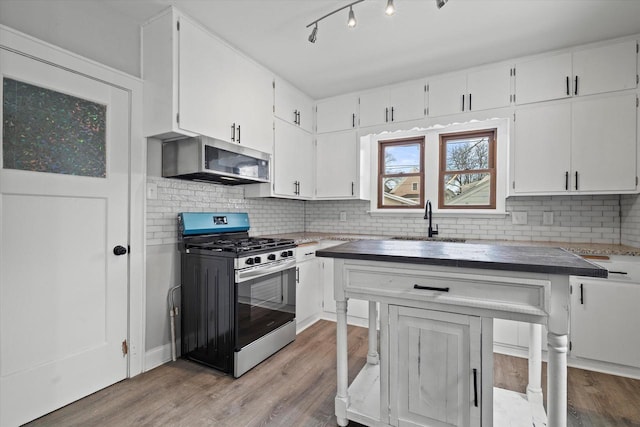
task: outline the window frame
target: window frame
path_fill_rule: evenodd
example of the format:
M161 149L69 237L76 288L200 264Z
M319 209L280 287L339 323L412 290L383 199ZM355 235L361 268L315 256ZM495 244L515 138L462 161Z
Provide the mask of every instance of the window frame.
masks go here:
M378 166L377 189L377 208L381 210L396 209L421 209L425 202L425 188L426 184L425 179L425 135L419 135L410 137L397 139L383 140L378 140ZM420 180L419 191L419 200L418 204L413 206L407 205L384 205L383 187L383 179L393 177L407 177L410 176L418 176ZM420 163L419 167L420 169L418 173L385 174L385 164L384 153L385 147L392 146L409 145L418 143L420 151L419 156Z
M437 191L438 195L438 209L445 210L469 209L480 210L496 210L496 204L497 162L496 143L498 128L486 128L474 130L458 132L444 133L439 133L439 163ZM488 173L490 176L490 192L488 205L445 205L444 177L453 173ZM484 169L450 170L446 170L446 145L449 141L467 138L479 138L488 137L489 141L488 168Z

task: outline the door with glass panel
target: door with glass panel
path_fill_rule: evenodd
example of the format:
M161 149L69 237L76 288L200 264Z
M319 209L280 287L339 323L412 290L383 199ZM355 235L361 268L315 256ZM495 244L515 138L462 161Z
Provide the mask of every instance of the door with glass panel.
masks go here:
M18 425L40 416L125 378L127 373L126 341L127 336L128 260L129 95L126 91L76 73L14 53L0 49L0 72L2 79L2 134L0 157L0 425Z

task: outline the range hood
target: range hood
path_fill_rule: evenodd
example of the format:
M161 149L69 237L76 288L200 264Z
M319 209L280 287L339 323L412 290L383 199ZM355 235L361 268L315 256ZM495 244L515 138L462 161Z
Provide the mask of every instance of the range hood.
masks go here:
M203 136L194 137L163 142L162 157L163 166L162 171L163 177L167 177L212 182L228 185L248 184L269 182L270 160L270 155L265 153L236 144Z

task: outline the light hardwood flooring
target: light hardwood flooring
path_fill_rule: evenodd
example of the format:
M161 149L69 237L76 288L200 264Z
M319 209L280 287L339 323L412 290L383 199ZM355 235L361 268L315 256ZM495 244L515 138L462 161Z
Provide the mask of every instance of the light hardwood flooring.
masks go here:
M120 382L28 424L32 426L228 426L314 427L335 426L334 403L336 378L335 343L335 324L327 321L319 321L299 335L293 343L238 379L222 375L213 370L185 360L169 363L131 379ZM569 368L569 426L640 426L640 381ZM523 393L526 386L527 360L495 354L495 385ZM367 348L367 329L349 326L348 333L350 382L365 363ZM352 422L350 426L361 426Z

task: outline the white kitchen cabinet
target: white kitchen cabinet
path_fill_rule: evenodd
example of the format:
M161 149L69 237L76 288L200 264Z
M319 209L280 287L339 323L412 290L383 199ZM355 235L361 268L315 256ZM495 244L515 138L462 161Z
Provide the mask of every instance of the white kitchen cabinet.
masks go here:
M608 96L592 97L565 102L538 105L517 110L515 124L515 140L513 144L513 173L512 190L513 194L623 193L636 191L636 147L637 141L636 108L636 93L626 93Z
M316 142L316 191L315 198L320 199L359 199L368 200L370 192L370 155L368 141L361 142L356 131L344 131L321 134L317 135Z
M314 181L314 160L312 135L299 127L277 118L274 121L274 154L272 164L272 170L271 183L245 185L245 197L277 197L299 199L311 199L314 193L315 186Z
M640 324L640 312L637 307L640 296L640 284L620 282L610 279L593 279L572 277L571 282L572 291L571 298L571 317L570 349L571 356L612 363L633 367L640 368L640 336L637 329Z
M395 426L416 425L481 426L481 386L482 382L481 321L480 317L391 305L389 309L389 330L394 332L389 336L390 424Z
M174 8L170 9L143 26L144 134L162 139L186 136L203 135L231 142L239 143L264 152L272 152L272 110L273 106L272 77L268 71L231 48Z
M359 126L364 127L395 122L401 122L420 119L425 116L425 96L426 86L424 80L419 80L386 87L372 91L361 93L359 99Z
M308 132L313 132L313 100L287 82L278 77L275 77L274 84L274 115L290 123L298 126Z
M322 301L323 295L322 284L318 279L320 276L320 260L314 257L316 245L310 246L299 246L297 250L303 253L302 261L298 261L296 265L297 272L296 279L297 284L296 289L296 329L298 333L315 322L318 318L322 310ZM304 254L310 254L305 257Z
M319 133L331 132L355 129L357 125L358 95L354 94L348 94L321 100L316 103L316 132Z
M463 73L453 73L428 80L428 115L431 117L497 108L509 106L511 90L511 67L507 64L500 64L473 70Z
M334 297L334 260L331 258L322 258L321 262L323 289L323 312L335 315L336 311L336 303ZM368 319L369 307L367 301L353 299L349 299L348 303L349 317L353 317L359 319ZM342 242L338 242L335 244L339 244Z
M525 60L516 64L515 91L517 105L523 104L586 95L631 89L637 87L636 67L637 57L637 45L634 39L600 46L583 48L572 52L558 53L530 60Z

